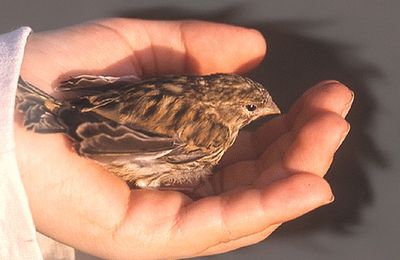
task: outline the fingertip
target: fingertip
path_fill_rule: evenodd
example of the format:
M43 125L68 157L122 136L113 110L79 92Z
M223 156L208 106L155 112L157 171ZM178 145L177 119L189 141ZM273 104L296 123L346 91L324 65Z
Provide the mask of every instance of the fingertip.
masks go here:
M344 117L348 113L343 113L343 110L349 110L354 99L354 92L348 87L342 83L338 81L334 80L329 80L321 82L312 88L310 97L313 102L314 106L318 107L322 109L331 110L332 112L336 112ZM333 105L336 103L336 106Z
M351 129L351 127L350 123L344 120L345 124L344 129L342 132L342 134L339 142L338 143L337 147L336 147L335 151L339 149L339 148L342 144L349 133Z
M199 21L186 21L181 25L183 38L186 44L186 52L189 57L189 70L201 74L220 72L231 73L233 72L238 73L245 72L257 66L263 59L267 50L267 46L265 38L258 30L231 25L218 23Z
M259 31L255 29L249 28L244 28L244 31L242 32L244 40L242 44L245 55L249 56L249 61L241 66L236 72L245 72L250 70L257 66L264 59L267 54L268 46L267 41L263 34Z
M268 46L267 41L263 34L258 30L251 28L243 28L242 35L238 34L237 36L241 42L242 43L237 45L240 49L242 45L241 55L245 58L249 60L246 65L244 63L240 69L244 72L252 69L258 65L264 59L267 54Z
M308 196L305 198L310 200L310 209L314 209L331 203L334 201L335 197L333 193L332 189L330 185L325 179L313 174L306 173L307 177L308 181L309 179L310 186L313 192L312 196Z
M305 92L293 106L289 111L288 122L291 124L301 125L311 117L321 111L332 112L337 114L344 118L351 108L354 98L354 92L349 89L349 88L338 81L332 80L327 80L319 83Z
M320 89L325 92L325 95L329 95L342 99L344 103L343 106L347 107L352 104L352 103L354 99L354 92L348 87L342 83L338 81L334 80L327 80L329 81L324 81L317 85L316 89Z
M280 223L288 221L298 217L312 210L332 202L334 198L331 188L328 182L322 178L313 174L304 172L300 172L286 178L278 180L271 184L269 188L265 189L263 196L263 204L264 208L267 213L270 224Z

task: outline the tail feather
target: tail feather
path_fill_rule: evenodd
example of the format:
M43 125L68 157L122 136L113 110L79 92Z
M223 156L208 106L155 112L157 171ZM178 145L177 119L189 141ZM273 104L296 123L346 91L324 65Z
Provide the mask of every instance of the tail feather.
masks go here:
M48 133L65 132L66 128L57 118L57 112L62 105L62 103L58 101L53 97L20 78L18 84L16 99L16 108L24 114L24 124L27 129L35 131L35 132Z

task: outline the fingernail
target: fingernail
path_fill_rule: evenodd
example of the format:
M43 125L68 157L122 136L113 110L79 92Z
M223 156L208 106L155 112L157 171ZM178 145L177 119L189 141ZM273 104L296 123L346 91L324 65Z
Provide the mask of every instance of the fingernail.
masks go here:
M336 150L341 146L348 134L351 128L350 124L347 121L346 124L347 122L347 127L345 131L342 133L341 138L337 146Z
M335 196L332 194L330 199L327 201L326 200L326 204L330 204L331 203L335 200Z
M350 90L351 95L350 99L346 104L344 107L343 112L342 110L341 115L344 119L348 113L351 107L354 100L354 92Z
M320 83L322 87L327 87L331 85L338 85L338 84L342 85L342 83L336 80L326 80L324 81L323 81Z

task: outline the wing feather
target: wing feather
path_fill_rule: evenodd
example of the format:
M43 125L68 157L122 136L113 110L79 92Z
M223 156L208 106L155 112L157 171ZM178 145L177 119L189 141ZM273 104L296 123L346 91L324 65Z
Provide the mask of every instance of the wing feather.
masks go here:
M136 129L132 129L123 125L112 126L109 122L85 122L78 127L76 132L81 141L77 143L77 150L80 154L105 164L109 164L115 162L119 165L130 162L141 161L161 160L175 164L191 162L196 160L206 155L205 153L199 150L193 151L188 151L185 143L178 139L173 137L159 135L155 133L146 132Z
M141 80L137 77L132 75L133 76L114 77L106 76L81 75L61 82L59 86L57 87L57 91L68 92L74 92L85 93L85 95L90 95L97 94L101 93L105 91L109 91L113 89L117 89L122 87L126 87L127 83L133 83Z

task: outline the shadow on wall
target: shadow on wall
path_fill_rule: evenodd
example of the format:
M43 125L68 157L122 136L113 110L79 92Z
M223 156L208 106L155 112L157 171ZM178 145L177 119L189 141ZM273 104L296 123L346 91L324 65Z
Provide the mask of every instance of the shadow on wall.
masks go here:
M286 224L277 233L285 235L297 232L305 232L327 227L335 231L346 232L350 226L359 222L362 208L373 201L373 192L366 175L366 171L363 161L373 162L384 168L386 161L378 150L368 132L370 121L374 116L376 104L368 89L368 81L380 76L380 72L370 64L361 61L354 53L358 50L353 46L325 41L304 35L301 30L319 26L321 22L300 21L282 22L267 22L240 24L257 29L267 37L269 53L267 58L250 76L266 85L284 111L289 109L290 105L309 87L320 81L328 79L336 79L350 87L355 93L356 99L347 120L353 125L350 133L337 155L327 177L334 191L336 199L334 203L303 217L301 221L296 221ZM231 7L211 13L207 11L203 13L191 12L187 10L165 7L150 9L125 11L116 15L124 17L152 19L198 19L235 24L235 17L239 16L243 7L239 5Z
M332 187L336 199L334 203L302 217L300 221L293 221L282 226L274 236L276 238L298 235L325 228L344 235L350 231L352 226L360 222L363 208L373 202L373 195L363 162L368 161L376 164L381 167L385 167L386 163L382 155L375 145L372 138L368 134L371 119L375 116L376 103L368 89L368 82L372 79L380 76L380 72L370 64L366 64L355 55L357 49L353 46L349 46L338 43L325 41L302 34L305 29L320 26L324 26L325 22L311 21L266 22L239 24L258 29L268 40L269 48L268 58L254 71L249 76L266 85L282 109L286 111L303 92L317 82L328 79L336 79L350 87L355 93L356 98L352 109L347 119L351 123L352 128L348 137L337 154L327 178ZM198 19L235 24L242 10L242 6L235 6L214 12L192 12L188 10L165 7L151 9L127 10L113 15L131 18L156 19Z
M376 104L368 88L368 82L372 79L380 76L380 72L370 64L361 61L355 54L357 50L355 47L333 42L329 42L303 35L300 32L310 26L318 26L318 22L286 22L284 23L271 23L250 25L260 30L268 39L270 52L266 61L253 75L256 79L266 83L277 98L278 102L287 110L294 101L309 87L320 81L328 79L336 79L350 87L355 92L355 100L351 111L347 118L352 127L349 135L337 154L327 176L335 195L335 202L303 217L301 221L295 221L283 226L278 235L285 235L297 232L301 233L324 227L343 233L350 231L351 226L358 223L361 217L363 207L373 202L373 192L366 173L366 160L385 168L386 162L382 154L377 148L368 132L370 121L375 115Z

